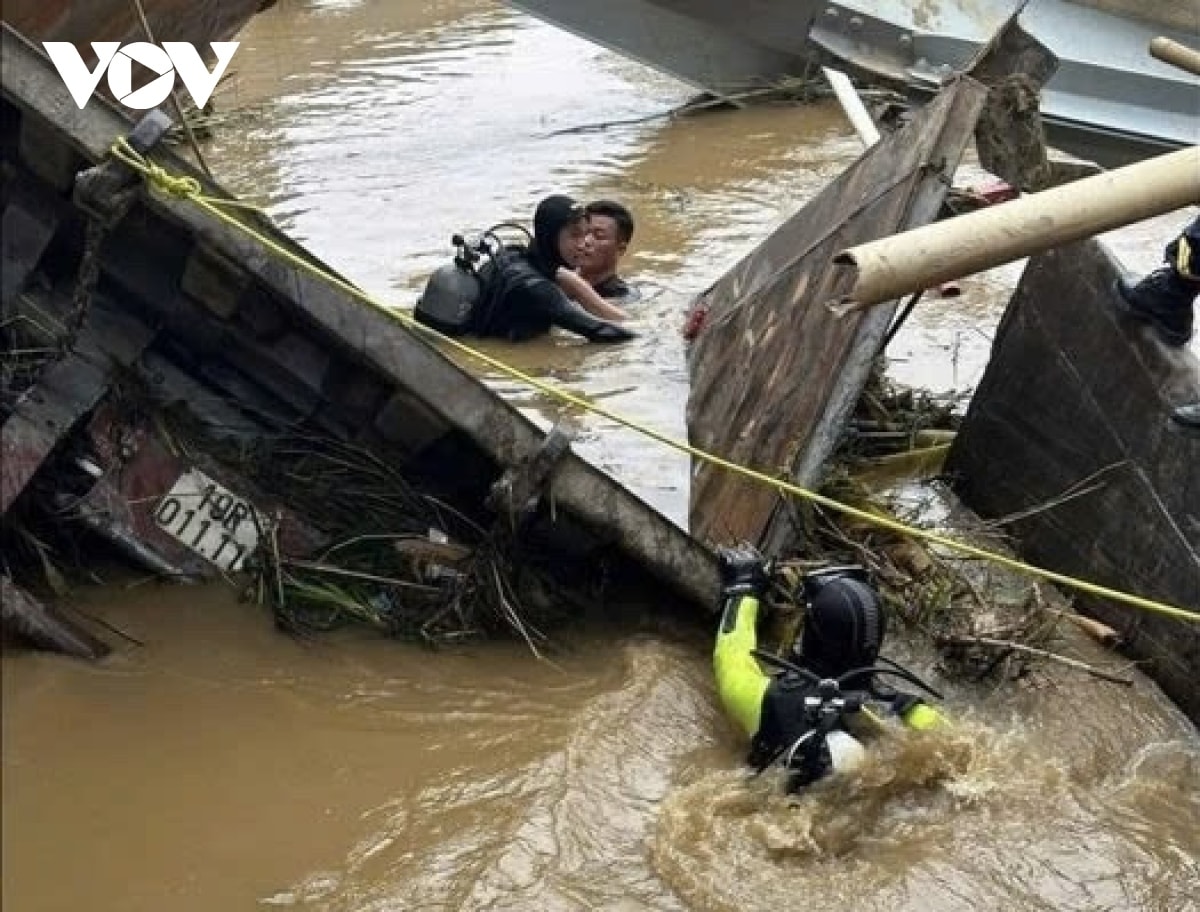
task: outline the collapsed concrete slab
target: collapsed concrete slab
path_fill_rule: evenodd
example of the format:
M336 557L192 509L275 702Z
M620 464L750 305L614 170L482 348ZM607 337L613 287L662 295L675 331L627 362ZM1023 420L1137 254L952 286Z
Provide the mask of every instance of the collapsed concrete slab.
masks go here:
M1028 559L1059 572L1191 610L1200 610L1200 439L1172 432L1166 420L1172 405L1200 399L1200 363L1190 351L1165 349L1150 330L1120 316L1114 297L1119 266L1099 243L1085 240L1031 258L999 328L987 367L946 464L965 503L986 518L1013 517L1003 524ZM1147 670L1194 721L1200 719L1200 625L1079 593L1075 605L1119 631L1133 656L1150 661Z

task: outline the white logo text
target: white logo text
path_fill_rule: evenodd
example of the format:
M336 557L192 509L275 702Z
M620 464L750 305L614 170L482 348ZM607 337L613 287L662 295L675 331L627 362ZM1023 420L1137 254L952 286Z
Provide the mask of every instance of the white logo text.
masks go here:
M217 63L210 72L200 54L192 44L184 42L164 42L161 46L143 42L132 43L121 46L119 42L91 42L97 60L95 70L89 70L75 46L69 42L44 42L44 46L78 107L84 109L106 72L111 93L122 105L143 110L157 107L168 98L174 86L177 73L198 108L203 109L237 49L240 42L210 42ZM135 62L158 75L137 89L133 89L133 66Z

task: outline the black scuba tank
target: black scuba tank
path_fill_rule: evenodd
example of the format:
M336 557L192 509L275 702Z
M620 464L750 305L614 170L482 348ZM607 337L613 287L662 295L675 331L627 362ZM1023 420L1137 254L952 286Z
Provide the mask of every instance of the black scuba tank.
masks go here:
M497 296L498 275L504 266L525 250L524 246L506 243L499 233L501 229L512 229L521 233L532 243L532 238L524 227L514 223L503 222L485 231L473 242L456 233L451 240L456 252L453 262L437 269L430 277L424 290L416 305L414 315L416 320L446 335L454 336L484 331L492 318Z
M459 249L453 261L437 269L430 277L415 307L414 316L417 321L451 337L472 332L476 313L483 296L483 283L476 269L479 253L471 249L460 235L455 235L451 242Z

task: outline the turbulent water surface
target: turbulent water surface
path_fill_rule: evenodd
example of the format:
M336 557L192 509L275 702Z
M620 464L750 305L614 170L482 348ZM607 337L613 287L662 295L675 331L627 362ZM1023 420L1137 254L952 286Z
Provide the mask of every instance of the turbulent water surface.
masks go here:
M1141 678L1133 690L1061 674L994 690L949 688L954 732L885 744L856 778L824 785L789 803L769 779L749 780L739 762L744 745L714 707L705 630L675 620L586 626L560 635L551 662L535 662L519 644L484 644L436 653L352 633L304 642L278 635L267 619L224 587L184 588L117 582L77 594L74 605L138 638L100 666L12 651L3 660L3 906L14 912L176 910L741 910L1049 910L1169 912L1200 908L1200 750L1194 730ZM409 307L428 271L446 260L449 234L528 214L551 191L625 200L639 217L628 273L643 285L636 344L604 350L562 339L489 350L674 434L683 435L686 376L679 326L683 304L853 159L860 147L833 106L724 111L691 120L658 116L691 97L688 88L497 5L450 0L281 0L242 33L235 81L217 100L229 115L205 150L220 179L259 202L325 260L387 302ZM925 302L891 351L898 376L945 390L970 388L979 374L1013 266L965 283L962 298ZM678 522L687 516L687 462L601 420L582 418L583 451ZM1132 268L1148 268L1178 219L1164 218L1108 238ZM509 379L486 379L544 422L556 412ZM892 652L932 675L934 656L898 636Z

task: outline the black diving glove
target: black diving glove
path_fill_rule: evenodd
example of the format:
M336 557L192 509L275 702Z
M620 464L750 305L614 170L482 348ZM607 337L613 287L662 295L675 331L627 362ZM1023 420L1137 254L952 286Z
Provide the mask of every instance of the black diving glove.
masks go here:
M619 343L635 339L637 334L622 326L596 317L571 300L563 293L545 296L544 311L554 325L583 337L590 342L599 343Z
M722 583L722 597L741 595L752 595L761 599L768 589L770 582L770 576L768 564L754 547L747 543L732 547L720 547L717 552Z

